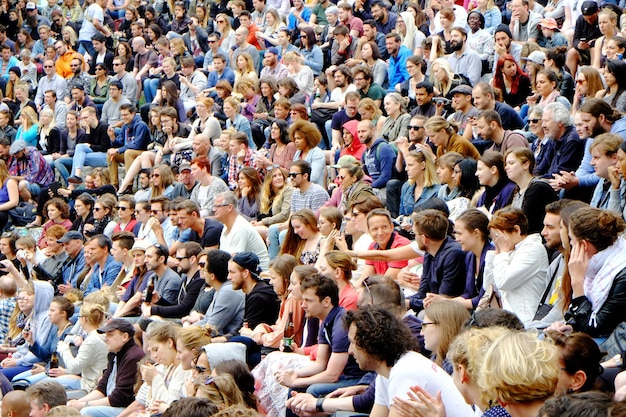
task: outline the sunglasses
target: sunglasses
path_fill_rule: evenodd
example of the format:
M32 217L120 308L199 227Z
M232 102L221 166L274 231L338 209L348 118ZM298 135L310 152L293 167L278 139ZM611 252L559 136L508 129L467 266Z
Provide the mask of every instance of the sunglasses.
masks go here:
M118 206L117 209L120 210L125 211L129 209L129 207Z
M587 81L585 80L576 80L576 84L580 85L584 83L585 82Z
M529 123L536 124L540 122L542 120L540 119L529 119Z
M113 63L113 66L119 66L123 64L120 63Z
M94 208L95 213L96 212L98 212L104 209L100 208L96 208L98 207Z
M292 178L296 178L297 176L303 174L301 173L289 173L289 177Z
M155 173L150 176L154 178L156 177L156 178L160 177L160 174L159 173Z

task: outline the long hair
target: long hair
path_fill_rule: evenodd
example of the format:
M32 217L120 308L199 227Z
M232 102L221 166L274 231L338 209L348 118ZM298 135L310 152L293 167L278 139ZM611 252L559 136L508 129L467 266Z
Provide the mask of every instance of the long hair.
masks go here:
M424 176L424 187L429 187L436 184L439 184L439 180L436 172L436 168L432 160L428 157L421 151L411 151L405 158L411 158L420 163L424 163L425 165L423 174ZM413 180L409 180L408 179L409 183L413 183Z
M480 185L476 176L477 162L476 160L470 158L466 158L455 164L460 168L461 172L461 179L459 183L459 186L463 191L464 196L471 200L476 193L480 187Z
M152 170L159 170L160 178L159 185L151 187L152 193L151 197L154 198L163 195L164 191L174 182L174 176L170 167L166 164L161 164L155 166Z
M626 90L626 63L622 61L616 60L607 60L605 65L605 69L607 70L615 77L618 87L617 91L610 104L615 108L617 101L622 93ZM608 87L605 91L605 96L610 90Z
M589 66L583 66L578 68L578 72L584 75L585 79L587 82L587 97L595 97L596 93L604 89L602 78L599 72L596 68Z
M162 104L176 108L177 102L179 98L179 91L176 85L173 81L165 80L162 84L162 90L166 92L165 100L162 100Z
M258 200L260 196L262 184L260 175L254 168L250 167L244 167L237 173L237 179L242 174L250 183L251 188L250 192L246 198L251 202L254 202ZM244 198L241 194L241 190L237 189L237 198Z
M48 136L50 132L56 125L55 117L54 116L54 112L50 109L48 108L44 108L46 109L41 110L40 115L46 114L50 116L50 121L47 126L43 126L41 122L38 127L39 133L44 132L46 137L47 136Z
M442 57L443 58L437 58L431 65L431 80L434 86L440 91L443 96L447 95L451 88L454 77L454 72L453 72L447 59ZM444 69L448 79L442 81L438 79L434 76L434 66Z
M319 232L317 218L314 212L308 209L303 209L292 214L289 223L283 246L280 253L282 254L289 253L295 256L299 264L301 264L300 257L306 241L296 234L292 225L292 221L296 219L302 222L306 226L315 232Z
M445 359L450 345L456 336L461 333L464 325L470 317L468 310L460 304L451 300L441 300L432 303L425 310L425 315L438 327L439 333L439 338L436 354L434 361L440 366Z
M496 69L494 77L494 87L498 88L502 91L506 91L504 79L503 70L504 65L507 61L515 64L517 70L515 75L513 77L511 84L511 94L516 94L519 88L520 81L524 76L529 77L520 66L512 55L506 54L499 57L496 65Z
M284 192L289 186L287 183L288 172L285 168L279 167L267 173L262 184L261 193L260 208L259 212L263 214L269 214L274 201L281 199ZM284 184L282 188L276 189L272 185L272 177L275 172L280 172L284 180Z
M27 130L38 123L38 116L36 112L31 107L27 106L22 109L21 113L24 117L25 118L25 122L23 126L23 131Z
M6 163L4 160L0 159L0 184L4 185L5 181L10 177Z

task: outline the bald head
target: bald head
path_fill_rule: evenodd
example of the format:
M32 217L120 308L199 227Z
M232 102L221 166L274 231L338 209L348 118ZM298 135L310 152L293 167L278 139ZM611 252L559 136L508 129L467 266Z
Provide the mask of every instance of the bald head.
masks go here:
M1 417L8 417L11 411L14 417L28 417L31 409L27 394L23 391L16 390L9 392L3 397L2 402L1 409Z
M0 297L5 298L15 297L17 292L17 285L14 279L8 276L3 276L0 280Z

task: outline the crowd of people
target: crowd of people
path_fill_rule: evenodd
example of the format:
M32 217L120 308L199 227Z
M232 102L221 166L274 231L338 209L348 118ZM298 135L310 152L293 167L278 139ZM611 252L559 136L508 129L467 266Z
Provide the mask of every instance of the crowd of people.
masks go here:
M626 240L626 12L611 2L555 0L350 0L153 0L0 0L0 382L3 416L182 417L311 417L346 412L382 417L626 415Z

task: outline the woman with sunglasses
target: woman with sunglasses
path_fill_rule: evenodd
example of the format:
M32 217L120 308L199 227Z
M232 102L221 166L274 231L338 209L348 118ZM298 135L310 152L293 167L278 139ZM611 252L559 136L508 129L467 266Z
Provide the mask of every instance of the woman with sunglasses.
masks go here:
M590 66L583 66L578 69L576 77L576 84L572 108L572 115L575 115L576 113L588 98L594 98L598 91L602 90L604 88L602 78L598 70Z
M410 232L411 226L411 222L404 221L414 212L414 208L431 198L437 196L440 186L435 167L431 159L421 151L410 151L405 158L406 171L408 179L406 183L402 186L399 211L401 227L406 231Z
M135 204L135 200L132 196L122 195L119 199L118 203L116 207L119 220L114 229L114 233L122 231L127 231L132 232L136 237L140 227L140 223L134 218Z
M187 397L193 393L193 381L199 374L203 374L210 370L206 367L198 364L198 360L203 352L202 347L211 343L212 328L208 327L193 326L189 326L179 329L176 344L176 348L180 360L180 364L183 370L188 371L184 384L183 392L183 396Z
M117 224L112 218L117 201L114 195L110 194L106 194L97 199L94 205L94 223L85 225L84 230L85 237L95 236L101 234L111 237Z
M111 80L107 74L108 70L106 63L98 63L95 68L95 76L91 80L89 87L88 93L99 110L101 111L104 104L109 98L109 88Z

